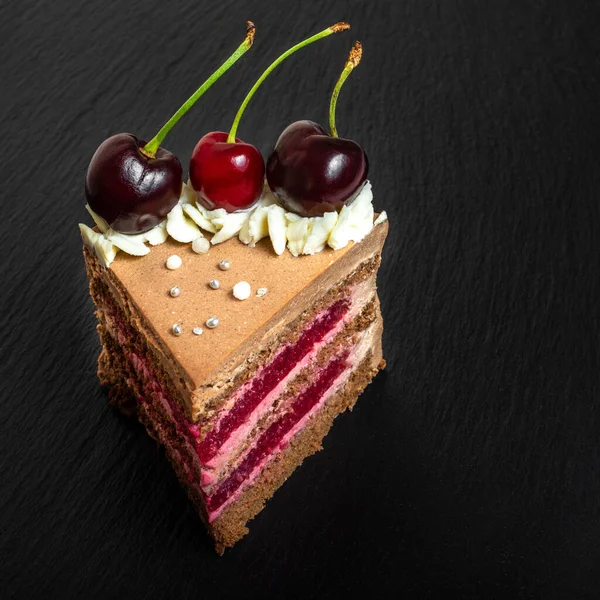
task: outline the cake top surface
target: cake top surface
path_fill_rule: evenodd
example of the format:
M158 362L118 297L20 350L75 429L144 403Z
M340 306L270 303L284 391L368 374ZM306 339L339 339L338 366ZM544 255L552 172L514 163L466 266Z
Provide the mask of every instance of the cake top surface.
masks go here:
M173 357L185 371L195 386L201 385L209 374L215 369L254 332L266 323L306 287L355 247L351 241L345 248L335 251L328 248L311 256L294 257L289 252L277 257L268 240L263 240L251 249L234 237L224 243L212 246L207 254L196 254L190 246L170 240L156 247L145 257L136 257L120 253L111 266L112 271L149 324L159 336ZM243 301L233 296L234 285L243 281L251 286L250 296ZM178 269L170 270L165 264L172 255L180 256L182 263ZM207 319L217 317L220 323L213 329L207 328ZM221 283L218 289L212 289L208 283L215 278ZM230 263L229 269L223 271L218 264L224 259ZM182 327L179 336L172 333L175 323ZM179 288L179 296L173 297L170 292L175 285ZM194 328L202 328L203 332L200 336L193 333ZM256 295L261 287L268 291L263 295ZM372 233L383 228L377 226ZM362 246L365 240L356 246Z

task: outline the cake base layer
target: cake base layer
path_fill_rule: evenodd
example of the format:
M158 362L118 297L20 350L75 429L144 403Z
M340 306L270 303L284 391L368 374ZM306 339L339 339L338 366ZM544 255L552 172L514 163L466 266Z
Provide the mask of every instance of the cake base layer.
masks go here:
M217 552L222 554L227 547L231 547L248 532L247 522L262 510L264 504L306 458L321 449L322 440L328 432L336 416L354 405L359 395L378 371L384 367L381 348L381 318L379 314L373 326L374 343L360 364L351 371L348 378L325 402L273 461L267 464L253 484L244 490L234 503L227 507L214 522L209 522L204 500L198 491L198 487L191 484L190 474L185 465L195 457L183 455L187 452L185 442L174 421L164 411L158 400L148 399L141 403L136 396L135 372L117 348L111 348L110 337L99 327L104 349L99 361L99 375L103 384L108 385L111 402L129 414L137 405L137 415L151 436L162 445L181 483L186 490L214 539Z

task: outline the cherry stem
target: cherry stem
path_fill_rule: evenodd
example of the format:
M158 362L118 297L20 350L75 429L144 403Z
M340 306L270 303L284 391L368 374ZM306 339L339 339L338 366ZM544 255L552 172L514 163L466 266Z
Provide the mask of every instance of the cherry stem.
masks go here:
M212 85L240 58L250 49L254 41L255 27L252 22L247 21L247 31L245 39L232 55L191 95L169 120L159 131L154 138L141 149L141 152L149 158L154 158L159 147L167 135L173 127L181 118Z
M227 139L227 143L234 143L236 139L236 134L241 117L254 94L269 74L284 60L289 56L298 50L310 44L334 33L350 29L350 24L343 22L339 22L293 46L276 59L263 73L248 93L238 111L235 117Z
M330 102L329 115L329 120L331 135L334 137L338 137L338 135L335 123L335 115L337 100L342 86L349 75L352 71L360 62L362 55L362 46L360 42L356 41L350 53L344 68L334 88Z

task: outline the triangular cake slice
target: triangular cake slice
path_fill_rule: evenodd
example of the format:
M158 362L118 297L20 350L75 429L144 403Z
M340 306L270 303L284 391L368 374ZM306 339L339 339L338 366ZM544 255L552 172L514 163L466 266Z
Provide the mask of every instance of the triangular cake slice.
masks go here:
M109 269L103 268L94 254L84 249L91 294L97 307L98 329L103 348L98 371L101 382L110 387L110 400L127 412L136 413L149 432L165 449L166 454L213 537L218 553L236 543L247 531L246 524L305 458L318 450L336 415L354 405L360 393L384 364L381 345L382 322L376 290L376 276L388 227L385 221L377 224L362 241L333 252L329 247L311 256L275 255L267 238L251 249L235 238L211 247L207 254L195 254L189 246L169 240L141 258L119 253ZM235 283L249 282L252 295L240 301L231 293ZM179 255L183 266L173 271L165 266L170 255ZM213 278L220 282L217 290L208 285ZM229 269L218 268L220 261L229 261Z

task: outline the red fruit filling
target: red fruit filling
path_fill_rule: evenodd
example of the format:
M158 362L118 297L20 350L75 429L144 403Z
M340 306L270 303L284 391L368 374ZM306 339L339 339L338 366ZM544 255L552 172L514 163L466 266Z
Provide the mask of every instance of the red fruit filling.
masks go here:
M227 501L250 475L254 469L258 466L275 450L281 445L283 439L304 416L315 406L337 378L349 365L347 361L349 349L344 354L332 360L320 373L318 379L302 392L293 403L288 412L264 431L257 444L240 464L219 487L216 493L206 498L206 504L209 512L214 511Z
M232 433L244 423L256 408L281 380L289 374L295 366L299 362L331 331L349 309L350 301L347 297L337 301L317 319L312 322L299 338L297 342L286 347L270 362L252 382L250 386L238 399L229 412L214 429L209 432L201 443L197 445L198 455L202 463L206 463L213 459Z

